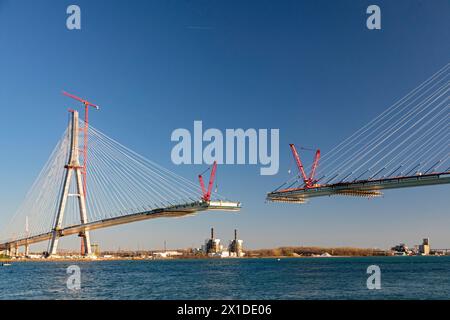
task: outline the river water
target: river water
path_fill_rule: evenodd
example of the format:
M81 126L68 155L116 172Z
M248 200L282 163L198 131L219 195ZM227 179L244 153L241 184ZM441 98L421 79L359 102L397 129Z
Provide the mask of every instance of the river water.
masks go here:
M295 258L269 259L223 259L189 260L123 261L71 262L14 262L12 266L0 268L0 299L450 299L450 256L444 257L378 257L356 258ZM381 290L369 290L366 283L369 276L366 269L371 265L380 266L381 276ZM72 264L80 267L80 290L68 289L67 283L70 276L66 270Z

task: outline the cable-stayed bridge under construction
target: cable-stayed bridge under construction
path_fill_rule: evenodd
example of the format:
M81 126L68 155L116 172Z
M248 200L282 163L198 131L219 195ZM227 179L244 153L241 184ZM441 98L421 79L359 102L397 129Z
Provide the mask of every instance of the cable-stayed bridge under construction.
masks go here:
M81 121L77 111L71 110L71 121L10 223L0 235L0 250L16 256L20 247L24 247L27 256L31 244L48 241L47 256L57 255L58 240L63 236L76 235L81 237L83 255L91 255L90 231L121 224L161 217L182 217L209 210L240 211L241 203L226 199L211 190L216 167L214 162L208 187L204 185L203 177L199 175L200 185L191 182L177 175L132 151L89 125L88 118L89 107L99 107L73 95L65 94L83 103L85 107L85 118ZM298 168L298 173L267 196L267 200L275 202L304 203L314 197L338 195L366 197L378 197L384 189L400 188L450 183L449 114L450 64L448 64L384 112L322 157L319 149L316 153L308 175L295 145L291 144L291 150Z
M64 93L82 102L85 106L85 118L81 121L78 111L70 110L71 121L36 180L9 224L1 235L0 250L11 256L17 256L20 247L24 247L24 255L28 257L30 245L38 242L49 241L46 257L57 255L58 242L61 237L77 234L81 239L82 254L89 257L92 253L90 235L91 230L160 217L180 217L193 215L198 212L214 210L225 211L240 211L241 203L228 200L212 190L216 164L215 162L207 189L203 182L203 176L199 176L201 184L197 185L179 176L134 152L102 133L88 124L88 107L96 106L75 96Z

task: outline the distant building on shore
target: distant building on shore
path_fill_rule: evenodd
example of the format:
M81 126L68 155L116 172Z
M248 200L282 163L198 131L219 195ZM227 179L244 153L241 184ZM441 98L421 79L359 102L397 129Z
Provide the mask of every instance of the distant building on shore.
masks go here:
M430 253L430 249L429 238L425 238L424 237L423 242L420 246L419 244L419 254L422 255L429 255Z
M234 240L231 241L229 247L229 256L234 257L241 257L244 255L243 250L243 240L237 239L237 231L235 228L234 233Z
M393 250L394 255L409 255L411 252L407 246L403 243L400 244L391 248L392 252Z
M429 238L424 238L422 244L414 246L414 249L411 250L404 244L403 243L391 248L392 251L394 255L430 255L431 251L430 242L429 243Z

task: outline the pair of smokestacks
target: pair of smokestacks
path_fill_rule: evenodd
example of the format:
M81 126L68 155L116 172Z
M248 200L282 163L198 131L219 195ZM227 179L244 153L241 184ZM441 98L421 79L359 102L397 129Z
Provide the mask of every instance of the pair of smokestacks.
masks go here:
M211 228L211 239L214 239L214 228ZM234 240L237 240L237 229L235 229L234 232Z

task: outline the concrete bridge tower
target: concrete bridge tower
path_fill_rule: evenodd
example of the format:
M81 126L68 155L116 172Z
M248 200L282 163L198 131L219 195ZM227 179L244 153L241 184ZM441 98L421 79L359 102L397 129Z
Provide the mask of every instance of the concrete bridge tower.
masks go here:
M62 192L60 199L54 227L52 231L52 237L50 241L50 245L49 256L56 255L59 238L63 236L61 229L67 202L68 196L74 196L78 197L78 205L80 213L80 224L87 224L86 202L85 200L84 187L82 177L82 171L84 167L80 164L79 157L79 120L79 116L78 111L72 110L71 113L72 114L70 135L71 139L70 146L70 152L67 165L65 165L65 171L64 182ZM84 251L83 255L88 256L92 254L91 250L90 235L88 230L83 230L79 235L82 239L84 246ZM77 194L69 194L69 188L73 177L76 181L76 186Z

